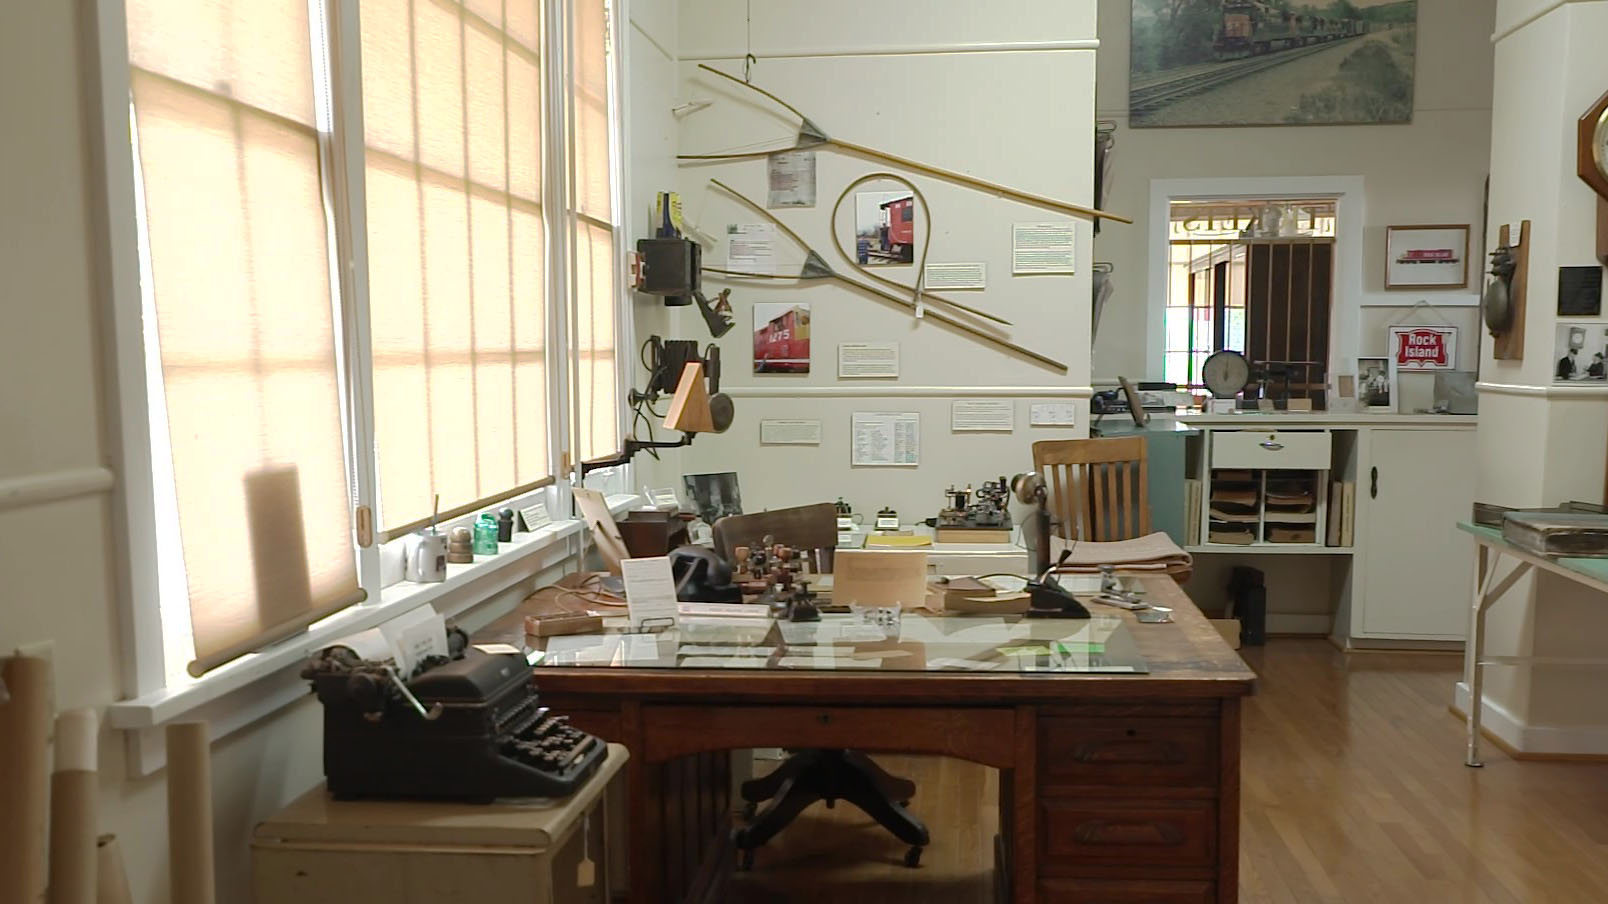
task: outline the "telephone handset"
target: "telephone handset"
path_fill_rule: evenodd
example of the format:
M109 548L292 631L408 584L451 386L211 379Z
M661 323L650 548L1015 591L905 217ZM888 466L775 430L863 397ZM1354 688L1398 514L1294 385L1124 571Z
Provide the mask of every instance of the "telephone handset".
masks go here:
M1070 558L1072 551L1070 548L1064 550L1054 565L1046 569L1034 580L1027 582L1026 589L1030 595L1029 607L1025 613L1027 618L1063 618L1086 619L1091 617L1089 611L1053 577L1053 572Z

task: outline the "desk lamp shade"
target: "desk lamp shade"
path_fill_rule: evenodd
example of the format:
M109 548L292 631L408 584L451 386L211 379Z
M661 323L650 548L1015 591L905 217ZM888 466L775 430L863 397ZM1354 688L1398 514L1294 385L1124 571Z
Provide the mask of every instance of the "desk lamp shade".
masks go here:
M705 383L702 363L692 362L685 365L664 422L666 428L690 434L716 432L709 396Z

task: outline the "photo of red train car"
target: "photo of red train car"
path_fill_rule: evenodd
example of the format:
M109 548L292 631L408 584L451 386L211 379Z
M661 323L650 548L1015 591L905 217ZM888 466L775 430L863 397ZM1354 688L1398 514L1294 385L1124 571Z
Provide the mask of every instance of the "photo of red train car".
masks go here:
M878 265L911 264L914 260L915 210L913 194L908 191L884 191L880 192L861 192L856 194L856 258L861 265Z
M808 374L810 369L810 305L803 303L755 303L754 308L753 373L775 373Z

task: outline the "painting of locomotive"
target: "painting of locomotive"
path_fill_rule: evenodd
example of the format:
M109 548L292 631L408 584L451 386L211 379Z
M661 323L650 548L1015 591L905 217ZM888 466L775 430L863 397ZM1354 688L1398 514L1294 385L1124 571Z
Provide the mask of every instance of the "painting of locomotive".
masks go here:
M1129 104L1132 127L1367 124L1411 121L1416 53L1417 0L1133 0Z
M753 373L777 373L806 374L810 372L810 306L806 303L767 303L754 304Z

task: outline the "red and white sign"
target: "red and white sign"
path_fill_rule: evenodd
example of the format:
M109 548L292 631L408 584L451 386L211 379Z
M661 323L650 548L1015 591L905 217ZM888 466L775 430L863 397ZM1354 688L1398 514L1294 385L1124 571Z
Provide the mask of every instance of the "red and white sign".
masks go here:
M1393 326L1389 328L1390 338L1389 348L1393 367L1398 370L1432 370L1453 369L1455 364L1457 329L1453 327Z

